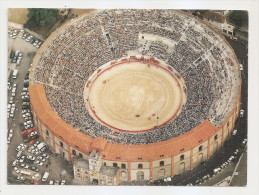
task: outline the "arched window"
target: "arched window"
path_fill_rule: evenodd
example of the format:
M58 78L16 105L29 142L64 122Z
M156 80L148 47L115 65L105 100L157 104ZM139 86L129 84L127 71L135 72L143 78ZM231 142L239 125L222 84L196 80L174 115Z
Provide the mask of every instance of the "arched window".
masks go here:
M82 153L79 153L79 158L83 158L83 157Z
M60 141L60 145L63 149L63 142Z
M76 151L74 150L72 150L72 154L75 155L76 155Z
M217 140L218 136L216 134L214 137L214 140Z
M47 129L46 132L47 136L49 136L49 131Z
M160 161L160 166L164 166L164 161Z
M122 163L121 166L122 169L126 169L126 164Z
M143 181L144 179L144 172L140 171L138 171L137 174L137 181Z
M199 146L199 152L202 151L202 146Z
M113 167L117 167L117 163L113 163Z
M142 164L138 164L138 169L143 169L143 165Z
M184 155L181 155L180 158L180 160L184 160Z

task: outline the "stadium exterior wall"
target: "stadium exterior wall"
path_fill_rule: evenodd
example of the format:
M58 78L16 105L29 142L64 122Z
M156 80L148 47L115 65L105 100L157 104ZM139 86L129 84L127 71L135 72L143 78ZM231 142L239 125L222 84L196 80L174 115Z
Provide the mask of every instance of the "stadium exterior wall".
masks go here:
M96 151L101 153L102 164L113 167L116 162L116 166L120 167L120 173L124 175L124 178L120 177L120 181L131 181L136 180L140 171L144 173L144 180L154 180L165 177L177 175L185 171L192 169L202 162L208 159L215 151L219 149L230 135L233 130L235 122L239 114L240 95L233 110L229 116L220 127L216 127L208 121L205 121L190 131L182 135L166 141L144 145L121 145L108 143L107 140L100 138L93 139L73 128L62 120L52 109L47 99L43 85L36 84L29 87L29 91L31 96L31 106L36 127L42 139L49 145L53 152L57 153L70 162L75 158L88 159L91 151ZM121 168L123 163L125 167ZM142 166L138 167L140 163Z

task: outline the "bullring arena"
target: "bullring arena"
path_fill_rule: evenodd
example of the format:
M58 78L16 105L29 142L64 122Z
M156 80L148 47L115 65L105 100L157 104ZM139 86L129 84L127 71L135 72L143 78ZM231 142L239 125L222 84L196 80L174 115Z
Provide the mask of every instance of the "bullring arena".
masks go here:
M210 157L215 151L221 147L233 130L239 111L240 103L241 81L239 63L232 48L224 38L214 29L204 22L182 11L172 10L96 10L89 14L83 15L68 22L55 31L43 44L34 59L30 75L30 99L35 124L42 138L54 152L60 154L70 162L74 163L74 174L76 178L86 181L96 180L103 185L104 179L99 172L105 167L117 169L113 185L124 181L145 180L153 180L177 175L196 166ZM87 173L81 173L80 169L76 168L78 159L88 161Z

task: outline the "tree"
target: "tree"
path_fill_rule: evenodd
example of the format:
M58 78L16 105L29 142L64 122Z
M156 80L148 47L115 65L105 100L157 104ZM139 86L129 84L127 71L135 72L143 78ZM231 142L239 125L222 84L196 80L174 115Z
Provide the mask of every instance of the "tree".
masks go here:
M53 17L56 17L58 20L60 17L58 9L40 9L30 8L29 11L28 16L27 14L28 19L26 25L25 23L25 27L32 28L30 27L38 26L42 26L46 24L51 21Z
M229 16L229 19L236 25L240 27L242 27L246 22L247 24L248 16L248 12L246 11L239 10L235 10L231 12Z

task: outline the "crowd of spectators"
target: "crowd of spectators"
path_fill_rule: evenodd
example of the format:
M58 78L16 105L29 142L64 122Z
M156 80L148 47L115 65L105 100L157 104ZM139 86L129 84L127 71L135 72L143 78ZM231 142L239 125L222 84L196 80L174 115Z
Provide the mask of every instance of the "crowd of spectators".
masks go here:
M101 10L82 17L73 21L64 28L58 30L56 34L49 40L50 44L43 49L37 62L34 81L44 84L47 97L54 111L66 122L78 130L92 137L102 137L113 143L138 145L163 141L183 134L200 124L204 120L208 120L219 126L227 116L233 107L233 103L236 97L235 91L240 85L238 75L237 65L232 59L227 45L221 41L216 33L205 25L197 22L194 18L173 10ZM159 128L141 133L130 133L114 131L94 120L87 111L83 94L84 87L89 77L103 64L129 56L128 51L133 51L165 61L168 65L173 66L185 80L186 86L187 103L183 107L179 116L170 122ZM165 37L175 44L174 51L169 51L167 45L160 42L151 41L148 48L144 48L139 39L139 33L147 34L157 37Z

